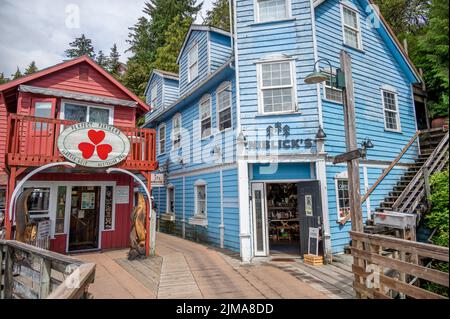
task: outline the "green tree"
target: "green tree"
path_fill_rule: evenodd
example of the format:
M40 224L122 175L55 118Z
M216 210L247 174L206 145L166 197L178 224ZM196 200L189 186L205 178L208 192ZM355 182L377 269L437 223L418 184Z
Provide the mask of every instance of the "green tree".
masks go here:
M118 77L119 77L120 60L120 55L117 48L117 46L114 42L114 44L110 51L108 62L108 71L117 78Z
M1 72L0 75L0 85L4 84L10 81L9 80L9 79L5 77L3 72Z
M96 56L96 60L97 64L101 66L102 68L106 70L108 66L108 57L104 54L102 50L100 50Z
M188 31L194 19L190 17L184 19L180 16L176 16L171 24L168 28L165 33L166 41L166 45L163 46L157 49L156 58L155 62L153 64L154 68L172 72L178 73L179 67L176 61L185 38Z
M29 75L34 73L38 71L38 69L36 65L35 61L33 61L29 64L28 68L25 71L25 75Z
M88 38L83 34L82 33L81 37L77 38L72 42L69 44L70 48L65 51L65 53L67 57L72 59L73 58L82 57L80 56L86 55L94 59L95 57L95 52L94 48L92 44L92 40Z
M12 75L12 80L15 80L23 76L23 75L20 70L18 66L17 69L15 73L13 74Z
M432 191L429 200L432 206L431 211L425 218L426 221L429 228L436 229L435 235L431 238L434 244L448 247L449 243L449 173L449 169L435 174L431 177L430 182Z
M230 30L230 11L229 0L217 0L213 2L213 8L207 12L206 17L204 24L221 29L228 31Z

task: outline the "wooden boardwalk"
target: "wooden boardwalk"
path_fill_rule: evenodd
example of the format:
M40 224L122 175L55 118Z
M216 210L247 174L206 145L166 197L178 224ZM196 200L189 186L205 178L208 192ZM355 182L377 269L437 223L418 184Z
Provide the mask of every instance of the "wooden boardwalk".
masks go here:
M159 233L157 237L157 257L140 260L130 261L126 259L127 250L80 255L76 258L97 263L97 278L89 291L98 299L109 298L149 298L172 299L242 299L285 298L308 299L343 298L353 298L348 288L352 281L346 270L330 269L328 265L323 268L310 267L299 262L286 263L264 262L258 262L248 265L240 264L238 256L179 238Z

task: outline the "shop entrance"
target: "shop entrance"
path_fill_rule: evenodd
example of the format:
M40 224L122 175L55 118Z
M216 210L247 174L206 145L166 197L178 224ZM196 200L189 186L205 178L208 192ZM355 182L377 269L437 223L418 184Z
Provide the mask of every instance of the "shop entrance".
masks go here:
M262 256L277 255L281 254L302 256L307 253L309 232L310 227L321 229L322 211L319 181L303 181L296 183L253 183L252 188L254 231L255 256Z
M94 249L98 248L99 244L99 226L100 204L101 187L95 186L81 187L76 186L72 187L71 200L70 222L69 243L69 251L76 251Z

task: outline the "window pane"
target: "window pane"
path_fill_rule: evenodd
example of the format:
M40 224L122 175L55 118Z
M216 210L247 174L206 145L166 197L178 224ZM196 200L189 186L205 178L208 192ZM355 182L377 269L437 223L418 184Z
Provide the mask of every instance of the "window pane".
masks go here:
M50 102L36 102L35 105L35 117L48 118L53 118L51 111L52 111L52 103Z
M339 180L337 181L338 189L338 193L339 217L342 218L346 217L350 212L350 202L349 195L348 180Z
M352 27L356 29L357 29L357 17L356 12L345 7L343 8L344 16L344 21L345 25Z
M160 140L159 146L160 154L161 154L165 153L165 149L166 133L166 128L165 126L161 126L159 132L159 142Z
M385 118L386 128L389 129L396 130L398 129L397 120L397 113L386 110L385 113Z
M262 64L262 71L263 87L284 86L291 86L292 84L290 62L284 62L280 63Z
M359 47L358 38L358 32L357 32L346 27L345 28L344 32L345 34L345 44L357 48Z
M105 124L109 124L109 110L107 109L91 107L89 109L89 122L93 122Z
M211 118L207 118L206 120L202 120L201 125L201 137L203 138L211 135Z
M30 195L28 199L27 204L29 211L30 215L44 215L48 214L49 206L50 188L36 188Z
M266 113L277 112L281 112L292 111L293 109L292 88L288 88L286 89L276 89L264 90L263 93L264 112Z
M203 215L203 217L206 213L206 186L197 186L197 215Z
M258 0L259 10L259 21L267 21L280 19L287 18L287 9L286 0Z
M395 111L397 110L396 103L395 94L391 92L383 91L384 102L384 106L386 109Z
M231 93L229 88L226 88L218 94L218 109L221 110L225 109L231 106Z
M60 234L64 233L65 210L66 204L66 197L67 187L65 186L59 186L58 189L57 205L57 209L55 227L55 232L56 234Z
M200 106L200 119L205 119L211 116L210 99L203 101Z
M221 131L232 127L231 112L231 108L229 108L225 110L220 112L219 115L219 130Z
M67 120L75 121L80 122L86 122L87 120L87 108L86 106L71 104L65 104L64 109L64 118Z

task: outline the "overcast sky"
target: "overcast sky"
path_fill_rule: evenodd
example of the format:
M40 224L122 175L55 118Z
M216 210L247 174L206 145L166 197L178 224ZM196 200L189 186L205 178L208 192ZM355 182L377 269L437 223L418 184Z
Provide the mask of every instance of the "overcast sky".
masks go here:
M4 72L5 76L9 77L16 70L17 66L23 71L31 61L35 60L39 70L60 62L64 59L64 51L68 48L68 44L76 37L83 33L93 40L93 44L96 51L102 50L107 54L114 43L117 43L118 49L122 55L121 60L126 63L127 56L124 52L128 47L126 41L128 34L128 27L134 25L142 14L145 0L19 0L0 0L0 72ZM203 10L196 23L201 23L206 11L211 7L212 0L204 0Z

